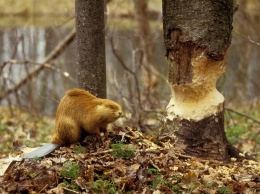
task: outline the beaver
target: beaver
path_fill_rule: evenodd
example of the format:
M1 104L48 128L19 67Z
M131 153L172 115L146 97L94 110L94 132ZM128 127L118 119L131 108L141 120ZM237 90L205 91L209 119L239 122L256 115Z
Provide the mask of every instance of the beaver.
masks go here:
M107 137L107 125L112 122L118 119L122 114L122 110L119 104L111 100L98 98L90 93L82 89L74 88L75 89L68 90L66 94L62 99L57 109L56 115L56 119L55 132L53 137L51 143L62 145L69 145L81 141L85 138L87 134L92 134L96 136L99 142L101 139L100 132L105 132L105 136Z
M56 115L56 119L55 130L51 143L43 145L43 146L31 152L24 155L23 158L28 158L41 157L46 155L50 153L54 150L61 146L67 146L74 143L82 141L88 134L95 135L98 141L101 142L102 139L99 132L104 132L107 139L107 125L117 120L122 114L122 110L119 104L111 100L98 98L87 91L77 88L73 88L75 89L68 90L65 95L61 100L57 109Z

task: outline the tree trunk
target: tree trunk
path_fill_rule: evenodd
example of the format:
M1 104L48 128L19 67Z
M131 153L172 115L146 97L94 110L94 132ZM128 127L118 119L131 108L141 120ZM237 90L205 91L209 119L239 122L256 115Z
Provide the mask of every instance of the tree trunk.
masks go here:
M230 158L229 145L224 132L224 97L216 90L216 83L219 77L224 73L226 66L227 53L231 40L233 16L236 4L231 0L221 0L217 1L207 0L191 0L187 1L173 0L163 0L163 19L164 37L166 52L169 68L169 75L168 79L172 92L172 96L170 102L167 107L167 117L177 138L177 145L184 150L187 154L199 157L216 159L221 160L227 160Z
M153 38L150 27L149 21L149 17L148 0L133 0L134 4L135 14L136 21L138 25L138 30L140 35L137 39L137 44L141 50L142 51L140 63L141 67L142 77L143 95L145 98L145 102L144 100L145 105L154 106L152 105L156 106L156 102L158 102L154 98L158 96L158 95L155 89L158 86L159 82L159 77L155 75L156 74L152 71L154 68L155 62L154 55ZM153 107L148 107L151 108Z
M89 91L95 95L101 98L106 98L106 74L105 51L105 39L104 16L104 0L76 0L75 3L76 20L77 42L78 53L77 66L77 70L79 83L80 87L85 89Z

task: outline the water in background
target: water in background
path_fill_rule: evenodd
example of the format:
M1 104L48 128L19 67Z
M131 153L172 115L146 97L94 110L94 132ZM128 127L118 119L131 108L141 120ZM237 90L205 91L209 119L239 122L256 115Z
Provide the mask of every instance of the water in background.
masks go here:
M54 48L72 29L66 28L49 28L33 26L27 27L6 27L0 29L0 63L2 67L6 63L1 74L0 83L0 95L16 85L38 66ZM18 106L25 110L35 113L39 113L54 116L59 101L67 89L77 86L76 61L76 41L69 45L61 55L50 64L55 68L53 69L46 68L19 89L16 94L14 93L7 98L1 101L1 105L7 105ZM226 73L218 82L218 87L224 95L227 102L242 99L253 100L259 98L259 52L257 51L252 52L253 56L250 59L247 71L240 71L244 59L240 52L238 45L243 44L243 42L238 42L235 36L235 43L234 40L230 48L228 66ZM108 97L118 101L122 100L122 95L129 96L129 91L126 86L128 84L126 80L127 72L115 57L111 48L111 44L107 40L106 45L107 73L107 83ZM135 54L136 45L134 44L135 34L133 30L119 30L112 33L107 32L107 36L113 34L117 49L125 64L132 69L136 69ZM162 32L157 34L154 39L155 57L155 67L159 73L167 79L167 66L162 36ZM161 81L156 89L160 91L160 96L158 96L160 108L166 106L170 97L170 91L166 81ZM250 45L246 48L253 50L254 46ZM121 94L117 94L120 88ZM128 75L128 79L132 79Z

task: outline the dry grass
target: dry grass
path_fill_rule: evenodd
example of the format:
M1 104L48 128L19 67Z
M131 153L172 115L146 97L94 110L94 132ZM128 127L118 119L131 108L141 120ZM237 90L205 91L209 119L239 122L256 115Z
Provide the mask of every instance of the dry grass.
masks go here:
M9 26L20 26L27 25L46 26L46 27L53 26L59 26L72 20L74 22L69 22L70 27L74 25L75 1L69 0L0 0L0 8L1 12L0 14L1 18L0 22L0 26L6 27ZM133 14L134 9L134 5L132 0L114 0L107 4L108 13L113 19L113 24L115 18L119 18L121 20L120 16L125 15L129 15ZM150 0L149 3L149 9L160 12L161 10L161 0ZM129 26L128 24L123 26ZM123 21L128 23L126 20Z

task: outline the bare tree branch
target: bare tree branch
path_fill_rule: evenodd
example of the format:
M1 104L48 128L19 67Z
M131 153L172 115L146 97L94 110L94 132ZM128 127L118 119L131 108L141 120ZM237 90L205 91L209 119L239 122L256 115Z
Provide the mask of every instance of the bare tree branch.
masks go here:
M5 61L4 64L10 64L12 65L17 64L15 65L20 64L35 64L40 66L44 66L44 67L54 71L58 73L72 81L73 83L77 83L77 81L70 76L68 72L64 71L63 71L59 68L55 67L55 66L48 63L38 63L34 61L24 61L8 60L10 61ZM7 79L4 75L3 78L3 79ZM10 80L9 80L10 82L12 81ZM15 85L14 82L13 85Z
M238 115L242 116L255 122L258 124L260 124L260 121L257 120L249 116L242 113L236 111L230 108L225 108L225 110L232 112Z
M110 37L109 40L111 44L112 51L114 55L124 69L131 74L134 77L135 85L136 83L137 93L139 106L142 107L141 99L140 88L137 76L136 77L136 73L129 68L127 66L124 62L122 58L119 55L114 45L114 42L112 37Z
M55 48L46 56L45 60L41 63L40 63L41 65L33 71L23 79L16 85L12 88L8 90L3 94L0 97L0 101L12 93L15 92L23 86L29 80L36 76L45 68L46 64L50 62L52 60L56 59L64 50L75 38L76 37L76 33L75 29L73 29Z
M247 36L241 33L236 30L233 31L235 32L241 36L247 39L252 43L258 45L256 46L260 46L260 43L253 40L252 39L249 35Z

